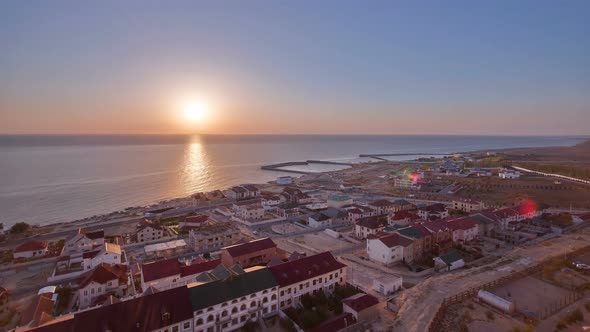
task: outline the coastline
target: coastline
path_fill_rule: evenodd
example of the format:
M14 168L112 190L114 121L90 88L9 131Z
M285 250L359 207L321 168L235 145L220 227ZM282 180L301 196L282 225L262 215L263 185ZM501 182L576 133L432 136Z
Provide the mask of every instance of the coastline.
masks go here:
M173 198L156 202L142 206L132 206L124 209L86 217L81 219L41 225L35 227L36 230L53 229L55 228L59 229L75 227L94 226L103 223L109 223L124 219L137 218L150 209L166 207L180 208L185 207L191 204L193 200L191 195ZM573 153L583 157L581 161L590 163L590 137L585 140L572 146L523 147L479 150L463 152L457 152L466 155L472 155L490 152L505 154L515 156L547 155L553 158L557 156L564 156L568 157ZM337 174L350 169L350 168L340 170L311 172L310 173L300 172L302 174ZM370 163L403 162L375 158L375 161ZM359 154L359 157L366 156L380 156L389 154ZM415 155L418 153L406 153L404 154L390 154L393 155L401 155L408 156ZM333 163L329 161L318 160L317 162L323 163ZM282 169L268 169L272 171L282 172ZM363 163L357 163L349 165L355 167ZM256 184L264 186L270 183L258 183ZM316 162L315 160L309 160L306 162Z

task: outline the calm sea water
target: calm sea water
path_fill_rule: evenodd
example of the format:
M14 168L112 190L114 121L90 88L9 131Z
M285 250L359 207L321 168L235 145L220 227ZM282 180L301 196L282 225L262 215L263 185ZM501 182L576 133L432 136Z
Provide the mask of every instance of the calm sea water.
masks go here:
M8 226L20 221L42 224L69 221L134 206L149 204L161 200L184 196L200 191L225 188L239 183L258 183L272 180L283 173L259 170L262 164L313 159L336 160L353 159L364 153L444 153L495 148L574 145L583 139L572 137L500 137L478 136L7 136L0 136L0 221Z

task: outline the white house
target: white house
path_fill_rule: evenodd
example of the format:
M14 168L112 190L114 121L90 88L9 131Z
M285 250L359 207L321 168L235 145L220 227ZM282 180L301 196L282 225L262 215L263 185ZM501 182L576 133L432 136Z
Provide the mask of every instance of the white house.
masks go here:
M396 208L396 204L394 202L384 199L380 200L379 200L368 203L369 207L376 211L376 214L386 214L394 212Z
M69 254L77 252L82 252L89 251L95 248L104 244L104 230L92 231L87 231L81 228L79 228L77 233L73 236L66 240L64 246L64 254Z
M29 241L22 244L16 247L13 251L13 259L22 258L26 258L41 257L45 256L48 252L48 243L45 241L36 241L32 240L34 241Z
M425 220L432 219L442 219L448 217L448 211L445 204L440 203L436 203L418 208L418 215L421 219Z
M396 233L390 234L374 237L367 238L367 252L370 259L381 263L385 265L390 265L401 261L405 261L409 263L413 261L413 240Z
M263 208L268 209L275 207L281 204L281 200L280 196L276 195L265 198L263 198L261 202Z
M469 213L473 211L476 211L483 210L485 207L482 201L480 201L469 199L456 199L454 200L453 201L453 209L458 210L460 210Z
M84 271L88 271L103 263L111 265L120 264L122 263L122 257L123 253L119 245L109 243L105 243L102 247L98 249L93 251L85 252L82 255L82 265Z
M279 285L279 307L282 309L295 306L300 303L301 297L306 294L315 294L321 290L327 293L332 292L337 284L343 286L346 282L346 265L336 260L330 252L324 252L312 256L308 256L269 267L269 268Z
M448 221L447 223L449 227L452 231L452 238L454 243L461 242L469 242L475 239L479 234L478 224L474 220L469 217L461 217L463 218L453 219Z
M137 227L135 235L138 243L157 240L164 238L164 228L161 226L150 221L146 219Z
M95 300L108 295L115 295L122 296L127 286L128 282L127 267L126 265L114 265L112 266L105 263L101 263L93 270L82 275L79 284L79 308L83 309L93 305Z
M358 219L355 225L355 233L356 237L362 239L366 238L370 235L374 235L384 230L384 228L388 226L388 215L381 215L375 216L365 217Z
M252 204L243 205L241 204L234 204L235 210L235 216L243 220L258 220L263 219L265 214L265 210L263 206L259 203L254 203Z
M388 296L394 293L402 288L403 281L402 277L393 275L387 275L379 278L374 279L373 284L373 289L381 294Z

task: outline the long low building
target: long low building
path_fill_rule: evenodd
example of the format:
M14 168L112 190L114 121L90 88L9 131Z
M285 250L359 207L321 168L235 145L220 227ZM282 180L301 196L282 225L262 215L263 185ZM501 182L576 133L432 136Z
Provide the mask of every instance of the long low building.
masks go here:
M331 292L337 284L344 284L346 280L346 265L339 262L328 252L312 255L269 267L253 268L248 272L231 275L224 279L204 283L196 282L191 284L162 291L85 311L59 317L29 331L46 332L103 332L107 331L116 332L130 331L137 332L160 331L177 332L236 331L249 322L276 314L280 308L295 306L304 294L314 294L320 290Z

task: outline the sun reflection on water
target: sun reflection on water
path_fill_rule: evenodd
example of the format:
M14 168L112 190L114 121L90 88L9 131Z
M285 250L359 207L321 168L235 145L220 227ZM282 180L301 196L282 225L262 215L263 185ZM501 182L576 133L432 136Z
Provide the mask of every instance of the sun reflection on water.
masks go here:
M196 192L210 190L211 183L210 178L210 163L205 146L201 141L200 136L196 135L190 137L190 142L187 144L184 156L183 179L183 183L186 194L192 194Z

